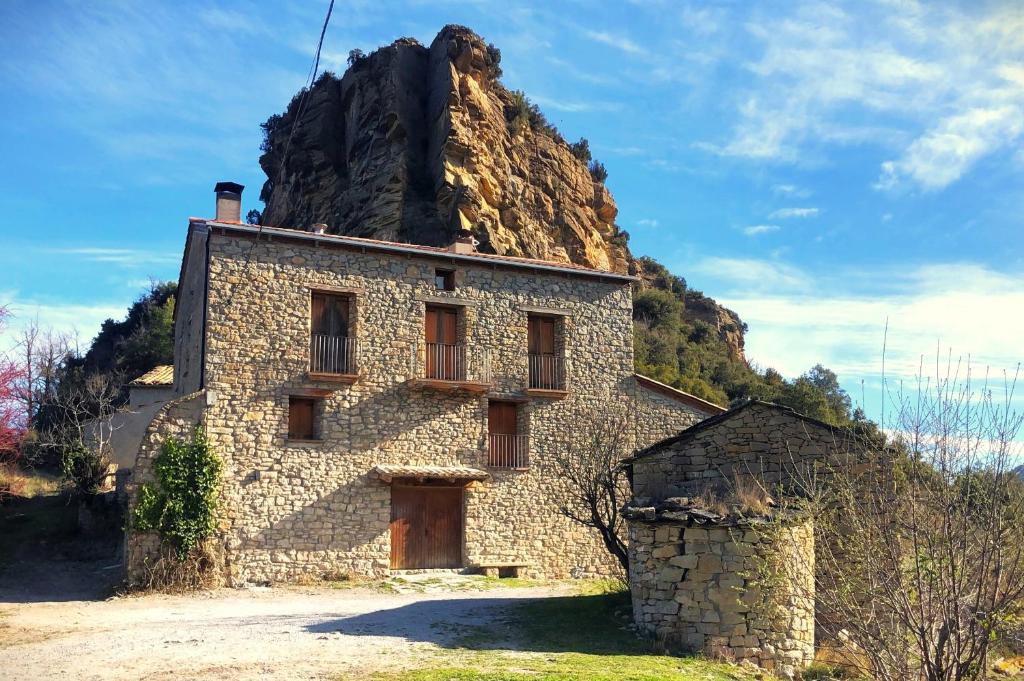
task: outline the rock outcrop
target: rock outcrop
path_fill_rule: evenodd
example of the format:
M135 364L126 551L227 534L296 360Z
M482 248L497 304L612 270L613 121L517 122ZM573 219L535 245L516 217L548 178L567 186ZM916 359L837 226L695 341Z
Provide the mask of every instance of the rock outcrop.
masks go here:
M440 32L429 48L405 38L356 61L341 79L322 77L311 90L290 143L288 137L299 105L298 99L268 130L267 150L259 162L269 178L263 189L264 223L298 228L322 221L334 233L435 245L448 244L458 229L471 230L485 252L577 263L607 270L628 271L630 255L615 223L617 208L607 188L592 179L586 166L557 134L510 123L505 112L514 110L517 98L496 79L497 64L486 43L469 29L449 25ZM283 171L281 159L287 148Z
M626 234L616 226L617 206L605 185L593 179L586 165L553 128L530 121L527 101L501 84L498 52L466 27L446 26L427 48L413 39L401 39L366 56L357 56L341 79L327 73L316 82L303 103L300 92L284 113L268 120L261 165L268 177L260 197L266 202L263 224L299 228L324 222L331 233L429 245L448 245L459 229L471 230L483 252L575 263L601 269L643 275L643 268L630 256ZM742 323L735 314L705 298L696 305L687 304L688 313L713 325L736 359L743 359Z

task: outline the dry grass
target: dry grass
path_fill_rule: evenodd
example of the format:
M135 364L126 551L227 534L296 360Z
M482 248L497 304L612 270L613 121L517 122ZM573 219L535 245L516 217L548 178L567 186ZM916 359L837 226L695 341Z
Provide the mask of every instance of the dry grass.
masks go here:
M32 498L38 496L56 494L60 489L60 479L56 476L50 475L36 471L26 471L14 464L9 463L0 465L0 503L4 503L8 499L12 497Z
M731 481L721 479L705 481L693 490L689 501L693 506L710 511L722 516L738 515L747 516L765 516L771 513L774 501L762 483L749 475L735 475Z
M171 547L163 546L158 558L146 566L145 579L132 590L144 592L182 593L200 590L210 590L224 585L224 550L213 541L207 541L190 552L184 560L179 560Z

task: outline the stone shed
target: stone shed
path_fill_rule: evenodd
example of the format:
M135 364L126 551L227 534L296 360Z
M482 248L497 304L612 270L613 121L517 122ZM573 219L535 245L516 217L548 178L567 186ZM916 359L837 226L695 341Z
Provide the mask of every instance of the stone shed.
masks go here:
M701 653L713 658L753 663L785 678L792 678L814 660L814 524L798 514L777 511L774 518L725 517L689 504L687 498L673 498L658 502L637 500L623 510L628 523L630 582L636 627L660 640L670 651Z
M640 628L683 649L731 659L747 659L788 678L814 658L816 612L813 593L815 577L814 524L791 511L780 511L771 497L793 503L813 485L826 483L831 466L865 466L870 456L851 433L775 404L753 401L711 417L640 451L625 462L633 496L624 511L629 527L630 572L636 622ZM774 564L770 588L758 583L757 573ZM757 507L744 506L743 495Z
M754 400L712 417L641 450L626 462L634 497L665 498L685 495L693 482L717 480L732 481L737 477L756 479L774 491L780 487L787 492L798 493L806 483L815 464L833 460L837 452L844 453L844 465L851 460L845 454L855 453L862 447L848 431L806 416L784 406Z

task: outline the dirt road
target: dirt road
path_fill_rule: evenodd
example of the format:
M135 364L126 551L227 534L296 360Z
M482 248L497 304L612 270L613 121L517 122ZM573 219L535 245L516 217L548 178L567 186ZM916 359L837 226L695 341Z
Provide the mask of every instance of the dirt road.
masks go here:
M429 590L425 593L384 593L368 588L338 589L321 587L217 591L203 595L125 597L103 600L16 602L0 593L0 678L13 681L57 678L107 681L117 679L324 679L382 669L411 666L441 648L453 645L461 630L499 618L512 600L566 594L565 587L498 588L484 591Z

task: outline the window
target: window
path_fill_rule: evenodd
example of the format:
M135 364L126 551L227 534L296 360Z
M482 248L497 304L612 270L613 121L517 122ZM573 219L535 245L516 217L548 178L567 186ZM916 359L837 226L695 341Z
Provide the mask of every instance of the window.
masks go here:
M312 440L317 439L315 424L316 400L312 398L296 397L289 397L288 438L292 440Z
M450 291L455 290L454 271L442 269L435 269L435 288L439 290Z
M528 342L529 388L541 390L564 390L564 377L562 356L557 350L556 320L552 317L533 315L528 316Z
M519 405L514 402L491 400L488 404L488 464L493 467L522 469L527 467L528 440L526 436L519 434Z
M426 378L451 381L465 380L465 355L464 346L458 343L458 312L455 308L429 305L426 307L425 326Z
M315 373L350 375L356 374L356 354L355 339L350 337L350 310L352 303L352 296L313 292L311 300L310 370Z

